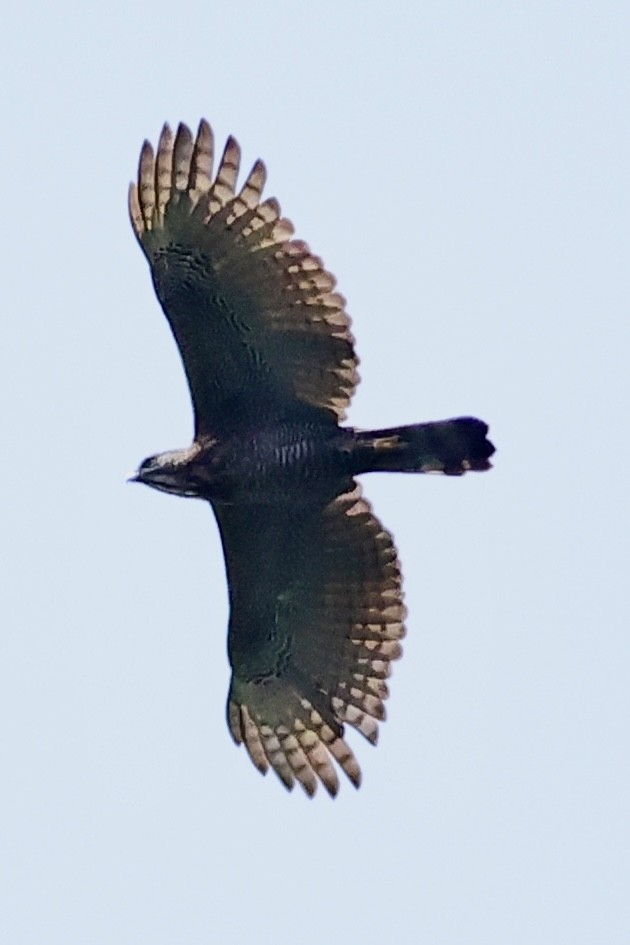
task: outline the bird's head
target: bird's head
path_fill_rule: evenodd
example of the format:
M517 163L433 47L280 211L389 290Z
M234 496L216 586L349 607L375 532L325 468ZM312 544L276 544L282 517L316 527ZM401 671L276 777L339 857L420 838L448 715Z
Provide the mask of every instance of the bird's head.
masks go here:
M192 475L193 461L197 451L189 449L175 450L161 453L145 459L134 473L129 477L128 482L139 482L161 491L176 495L192 497L199 495L199 488Z

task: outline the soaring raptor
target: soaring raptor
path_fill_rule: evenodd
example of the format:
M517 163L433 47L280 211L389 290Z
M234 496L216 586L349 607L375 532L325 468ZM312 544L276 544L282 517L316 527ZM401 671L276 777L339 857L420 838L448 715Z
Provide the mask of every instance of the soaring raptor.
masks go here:
M340 425L359 379L350 321L333 277L305 242L293 238L293 227L274 198L261 199L267 171L259 160L237 191L241 148L230 136L213 177L214 138L209 124L201 121L196 137L181 123L175 135L165 124L155 153L147 141L141 150L137 184L130 185L129 208L134 232L149 263L154 287L178 346L187 377L194 409L195 433L192 446L147 458L132 478L171 494L206 499L214 510L224 550L230 605L228 646L232 675L226 714L234 741L244 744L255 766L264 774L270 766L290 790L296 781L312 796L319 780L333 797L339 788L334 760L357 788L361 769L343 734L347 723L375 744L379 720L384 720L391 662L400 657L405 615L400 567L392 537L375 516L354 477L376 471L457 474L488 469L493 451L484 422L470 417L371 431Z

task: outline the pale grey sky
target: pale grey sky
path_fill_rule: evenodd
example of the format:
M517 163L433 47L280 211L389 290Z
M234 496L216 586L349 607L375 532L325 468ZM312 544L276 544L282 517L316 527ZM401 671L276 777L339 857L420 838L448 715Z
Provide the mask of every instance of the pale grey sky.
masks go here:
M411 941L437 945L625 945L629 941L628 582L629 155L628 6L611 2L242 3L114 3L19 4L3 14L2 260L4 269L0 357L4 571L0 670L2 863L0 939L10 945L172 945ZM474 413L489 421L498 452L493 473L456 479L372 476L363 483L379 515L396 536L406 577L409 632L377 750L354 738L365 774L359 793L345 783L337 800L288 795L272 775L263 780L229 738L223 717L227 686L225 581L217 531L206 507L125 484L125 475L147 454L190 442L191 414L182 368L126 217L126 192L144 136L155 140L163 120L196 122L204 114L220 138L235 134L249 166L258 155L269 165L268 190L336 276L353 315L363 378L349 421L375 426Z

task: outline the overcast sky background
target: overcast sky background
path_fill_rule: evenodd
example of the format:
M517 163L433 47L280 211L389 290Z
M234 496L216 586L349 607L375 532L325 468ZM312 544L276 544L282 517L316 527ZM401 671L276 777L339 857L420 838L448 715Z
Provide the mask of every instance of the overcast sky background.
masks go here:
M630 165L628 7L615 2L203 3L18 4L3 12L1 405L4 562L0 678L1 940L9 945L158 945L421 942L430 945L614 945L630 941L628 701L628 422ZM410 613L404 659L394 669L389 715L377 749L354 737L365 779L358 793L346 782L336 800L287 793L272 774L263 780L225 729L227 597L218 535L208 508L125 483L126 474L147 454L188 444L193 425L183 370L126 217L126 192L143 138L156 140L163 120L197 123L203 114L221 139L233 132L249 166L260 155L269 166L268 190L338 279L354 321L363 380L349 418L357 426L380 426L471 413L488 420L498 451L492 473L459 479L371 476L363 486L400 547Z

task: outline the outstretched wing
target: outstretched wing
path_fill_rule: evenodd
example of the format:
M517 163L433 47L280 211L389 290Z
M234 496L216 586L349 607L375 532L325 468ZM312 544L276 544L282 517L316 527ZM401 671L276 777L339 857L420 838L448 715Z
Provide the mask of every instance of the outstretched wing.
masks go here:
M344 722L356 728L372 743L377 742L377 720L384 720L390 662L401 655L400 639L404 636L404 609L399 562L391 536L376 519L356 483L351 480L351 489L325 505L301 506L297 515L294 506L215 506L222 536L230 595L229 655L233 673L228 703L228 721L235 741L244 743L255 766L264 773L271 766L290 790L296 780L312 796L319 779L332 796L339 790L333 758L357 787L360 782L360 768L344 736Z
M134 231L150 264L154 284L181 353L193 401L196 435L216 434L240 421L290 415L304 404L323 409L342 419L358 380L356 357L344 297L334 292L335 280L304 242L291 239L293 228L274 199L261 200L266 174L264 163L257 161L237 194L236 184L240 163L240 147L229 137L214 179L212 175L214 144L211 127L202 120L195 140L186 125L180 125L175 136L166 124L162 131L156 155L147 141L141 150L137 185L130 185L129 208Z

